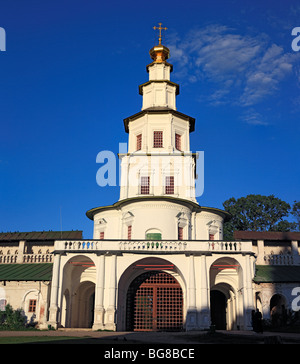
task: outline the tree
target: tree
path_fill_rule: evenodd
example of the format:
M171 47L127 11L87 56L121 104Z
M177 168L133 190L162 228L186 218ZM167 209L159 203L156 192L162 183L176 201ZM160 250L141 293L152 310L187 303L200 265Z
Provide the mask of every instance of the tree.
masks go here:
M256 195L252 194L247 196L236 199L233 197L225 201L223 204L225 211L229 212L232 216L231 220L224 225L224 239L233 240L233 230L264 231L289 231L294 229L295 225L282 218L289 216L291 207L288 203L272 195L268 196ZM298 211L300 216L300 202Z
M294 201L294 203L291 213L294 217L296 219L296 223L295 223L296 225L298 230L300 230L300 201Z

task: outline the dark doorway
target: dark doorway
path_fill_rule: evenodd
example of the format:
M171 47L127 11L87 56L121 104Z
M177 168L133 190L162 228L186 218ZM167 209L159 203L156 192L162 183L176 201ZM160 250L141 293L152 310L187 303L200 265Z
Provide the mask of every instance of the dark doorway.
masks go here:
M175 278L171 275L167 273L159 271L149 271L138 276L131 284L127 293L127 309L126 330L131 331L180 331L183 327L183 296L181 287Z
M80 284L77 290L75 295L73 297L73 303L71 313L72 313L71 328L91 328L93 324L94 316L95 287L95 284L89 281L85 281Z
M215 325L216 329L219 330L226 330L226 296L220 291L216 290L212 290L210 294L211 316L211 321L212 325Z

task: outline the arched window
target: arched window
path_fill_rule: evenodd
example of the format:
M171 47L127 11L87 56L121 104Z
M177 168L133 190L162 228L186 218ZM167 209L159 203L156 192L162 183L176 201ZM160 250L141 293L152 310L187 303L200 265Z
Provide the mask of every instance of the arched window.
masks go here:
M270 301L270 313L272 324L272 325L276 327L283 326L286 324L287 315L286 308L286 301L284 296L280 294L277 294L273 295Z
M162 234L160 230L156 229L150 229L146 231L146 240L162 240Z

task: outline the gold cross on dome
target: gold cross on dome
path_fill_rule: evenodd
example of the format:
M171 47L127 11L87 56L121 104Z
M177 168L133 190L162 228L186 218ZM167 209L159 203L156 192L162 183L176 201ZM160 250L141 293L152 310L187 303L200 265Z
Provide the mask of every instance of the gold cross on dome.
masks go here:
M169 28L165 27L162 27L162 23L158 23L159 25L159 27L154 26L153 29L156 30L158 29L159 31L159 45L161 45L162 35L161 31L163 30L167 30Z

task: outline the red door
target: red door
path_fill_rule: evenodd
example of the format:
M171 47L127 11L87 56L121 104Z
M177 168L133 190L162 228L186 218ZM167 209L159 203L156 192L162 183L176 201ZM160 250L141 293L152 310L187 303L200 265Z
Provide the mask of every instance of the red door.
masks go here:
M159 272L151 271L143 274L133 281L129 289L127 299L127 304L131 301L133 305L132 315L128 314L132 321L129 325L135 331L180 331L183 327L183 297L181 287L175 278L169 274L164 272Z

